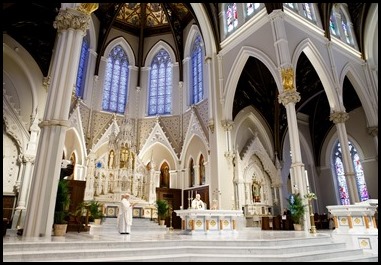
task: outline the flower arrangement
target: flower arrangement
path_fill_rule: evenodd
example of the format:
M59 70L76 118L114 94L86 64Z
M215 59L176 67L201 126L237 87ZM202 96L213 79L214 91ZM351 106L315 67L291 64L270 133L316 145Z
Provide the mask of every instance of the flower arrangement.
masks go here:
M315 193L311 192L307 193L305 196L304 194L304 198L308 199L310 201L314 199L315 201L317 198L317 197Z

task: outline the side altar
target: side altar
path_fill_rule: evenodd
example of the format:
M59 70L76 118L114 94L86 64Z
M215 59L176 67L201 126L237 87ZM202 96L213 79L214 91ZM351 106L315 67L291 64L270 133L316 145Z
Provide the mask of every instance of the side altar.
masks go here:
M243 212L240 210L208 210L189 209L185 210L175 210L175 212L181 219L181 230L187 233L191 234L195 233L224 232L236 232L238 223L240 218L243 217Z

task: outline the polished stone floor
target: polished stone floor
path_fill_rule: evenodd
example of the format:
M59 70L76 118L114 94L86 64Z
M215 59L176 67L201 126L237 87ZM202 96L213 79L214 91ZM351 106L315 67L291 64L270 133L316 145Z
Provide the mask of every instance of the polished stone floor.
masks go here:
M7 232L7 235L3 239L3 243L12 242L73 242L96 241L112 242L113 241L132 241L136 242L140 241L185 240L236 240L240 241L249 240L266 240L298 238L307 238L312 237L329 236L332 230L319 230L315 235L308 232L298 231L268 230L264 231L257 228L243 228L235 232L227 232L225 233L215 232L207 234L203 233L189 234L185 234L180 230L171 230L167 228L162 231L134 231L133 226L131 234L119 234L116 228L103 228L96 231L82 232L67 232L65 236L35 237L24 237L15 235L15 233Z

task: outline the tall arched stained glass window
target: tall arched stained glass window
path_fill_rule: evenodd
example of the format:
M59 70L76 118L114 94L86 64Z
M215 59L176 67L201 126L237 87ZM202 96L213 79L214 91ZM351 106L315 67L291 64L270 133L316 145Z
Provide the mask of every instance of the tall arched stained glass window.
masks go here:
M337 141L333 154L333 162L338 185L338 190L340 198L341 205L349 205L350 201L347 183L344 173L344 168L342 158L342 150L339 142ZM360 160L356 149L350 141L348 143L351 157L356 176L357 191L359 192L359 197L361 201L369 199L369 197L365 181L364 174Z
M118 45L112 49L108 57L105 75L105 80L104 84L103 93L102 109L106 111L115 112L120 114L124 113L127 100L128 78L129 70L128 68L129 64L127 56L125 52L121 46Z
M84 89L86 76L87 66L89 54L89 42L88 40L85 36L83 39L80 57L78 69L76 82L75 95L80 98L83 98Z
M235 28L238 26L238 16L237 7L236 3L228 3L230 4L226 4L226 9L225 13L226 19L227 31L230 32Z
M369 195L367 189L365 181L363 168L357 151L353 144L349 141L349 148L352 161L354 170L355 171L357 188L359 195L360 201L365 201L369 199Z
M356 49L359 49L356 40L353 30L351 19L349 15L348 6L341 3L335 3L332 8L330 19L330 30L331 34L343 42L351 46Z
M192 50L191 58L191 62L192 80L192 104L195 104L199 102L203 99L203 55L202 44L200 35L198 35L195 39Z
M161 49L155 56L151 64L150 81L149 93L148 114L149 115L166 114L170 114L172 105L171 103L172 85L172 63L168 52L163 49Z

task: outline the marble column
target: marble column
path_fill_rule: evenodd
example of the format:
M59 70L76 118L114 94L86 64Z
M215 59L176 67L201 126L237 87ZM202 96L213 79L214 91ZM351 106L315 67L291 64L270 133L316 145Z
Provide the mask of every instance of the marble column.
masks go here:
M299 134L296 115L295 104L300 101L300 96L296 89L294 82L294 70L291 63L291 58L285 26L285 13L281 10L275 10L269 15L274 37L276 57L280 68L280 72L282 79L282 88L279 89L278 101L285 106L287 115L290 143L290 149L292 154L291 158L292 162L290 171L292 188L292 193L300 193L302 199L307 192L307 189L304 176L304 165L302 162L301 155ZM304 219L304 230L308 232L309 220L309 213L307 209Z
M344 112L333 112L330 116L330 121L332 121L336 124L337 133L341 147L342 152L342 156L344 167L344 172L347 183L350 200L351 204L353 204L360 201L355 178L356 177L349 148L348 142L348 138L345 125L345 121L349 119L348 113Z
M77 70L83 37L89 27L90 18L91 13L98 7L98 4L86 4L81 5L78 9L67 8L61 9L54 22L53 27L57 29L58 35L56 46L51 65L51 83L48 89L47 102L45 109L43 120L40 124L41 132L32 183L29 197L23 237L40 237L51 236L53 224L55 203L60 173L63 150L66 131L71 126L68 119L72 94L75 86Z

